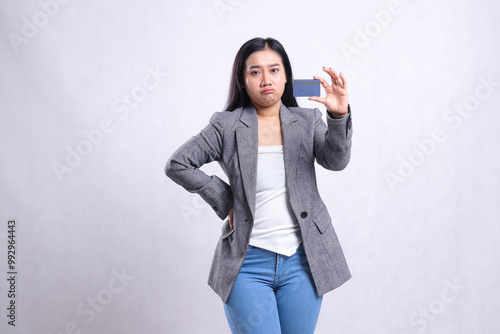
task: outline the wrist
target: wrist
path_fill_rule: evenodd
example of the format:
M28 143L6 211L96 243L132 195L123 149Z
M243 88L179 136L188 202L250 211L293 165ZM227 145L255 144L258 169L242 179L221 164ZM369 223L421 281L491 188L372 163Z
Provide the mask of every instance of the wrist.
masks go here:
M348 104L347 108L342 112L336 111L334 112L327 109L327 113L329 114L331 118L336 119L340 119L345 117L350 111L350 105Z
M331 117L334 119L340 119L344 118L347 114L347 112L343 114L341 114L329 112Z

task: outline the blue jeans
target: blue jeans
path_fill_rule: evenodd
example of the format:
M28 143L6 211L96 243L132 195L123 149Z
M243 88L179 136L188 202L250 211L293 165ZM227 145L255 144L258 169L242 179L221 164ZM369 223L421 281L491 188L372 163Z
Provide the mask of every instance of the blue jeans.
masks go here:
M313 281L304 251L301 244L295 254L289 257L255 247L249 246L244 262L228 300L224 305L225 313L232 333L243 334L303 334L314 333L322 302L322 297L318 296Z

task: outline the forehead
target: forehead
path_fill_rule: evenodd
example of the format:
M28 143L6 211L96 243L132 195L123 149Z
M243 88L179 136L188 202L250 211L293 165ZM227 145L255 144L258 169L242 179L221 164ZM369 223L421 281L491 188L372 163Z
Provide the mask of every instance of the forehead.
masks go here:
M280 55L275 51L271 49L265 49L258 51L254 52L247 58L246 63L246 67L258 65L263 66L268 66L274 64L278 64L282 65L282 60Z

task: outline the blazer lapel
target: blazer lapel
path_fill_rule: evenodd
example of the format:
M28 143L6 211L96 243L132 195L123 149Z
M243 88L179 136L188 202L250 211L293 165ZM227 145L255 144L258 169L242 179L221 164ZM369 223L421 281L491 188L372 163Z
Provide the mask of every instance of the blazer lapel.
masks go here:
M299 157L300 131L296 126L297 118L287 107L282 104L280 111L280 116L283 136L284 166L285 164L286 185L290 190L290 182L294 179L295 175L296 168Z
M240 171L246 198L253 217L255 212L256 180L258 145L258 122L256 110L253 106L245 107L240 118L241 126L236 131L237 147Z

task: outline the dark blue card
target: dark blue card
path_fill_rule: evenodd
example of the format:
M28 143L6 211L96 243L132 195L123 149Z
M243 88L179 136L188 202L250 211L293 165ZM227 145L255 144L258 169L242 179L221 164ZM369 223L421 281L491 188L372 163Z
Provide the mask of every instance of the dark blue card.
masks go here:
M299 79L293 81L293 96L296 97L320 96L320 80Z

